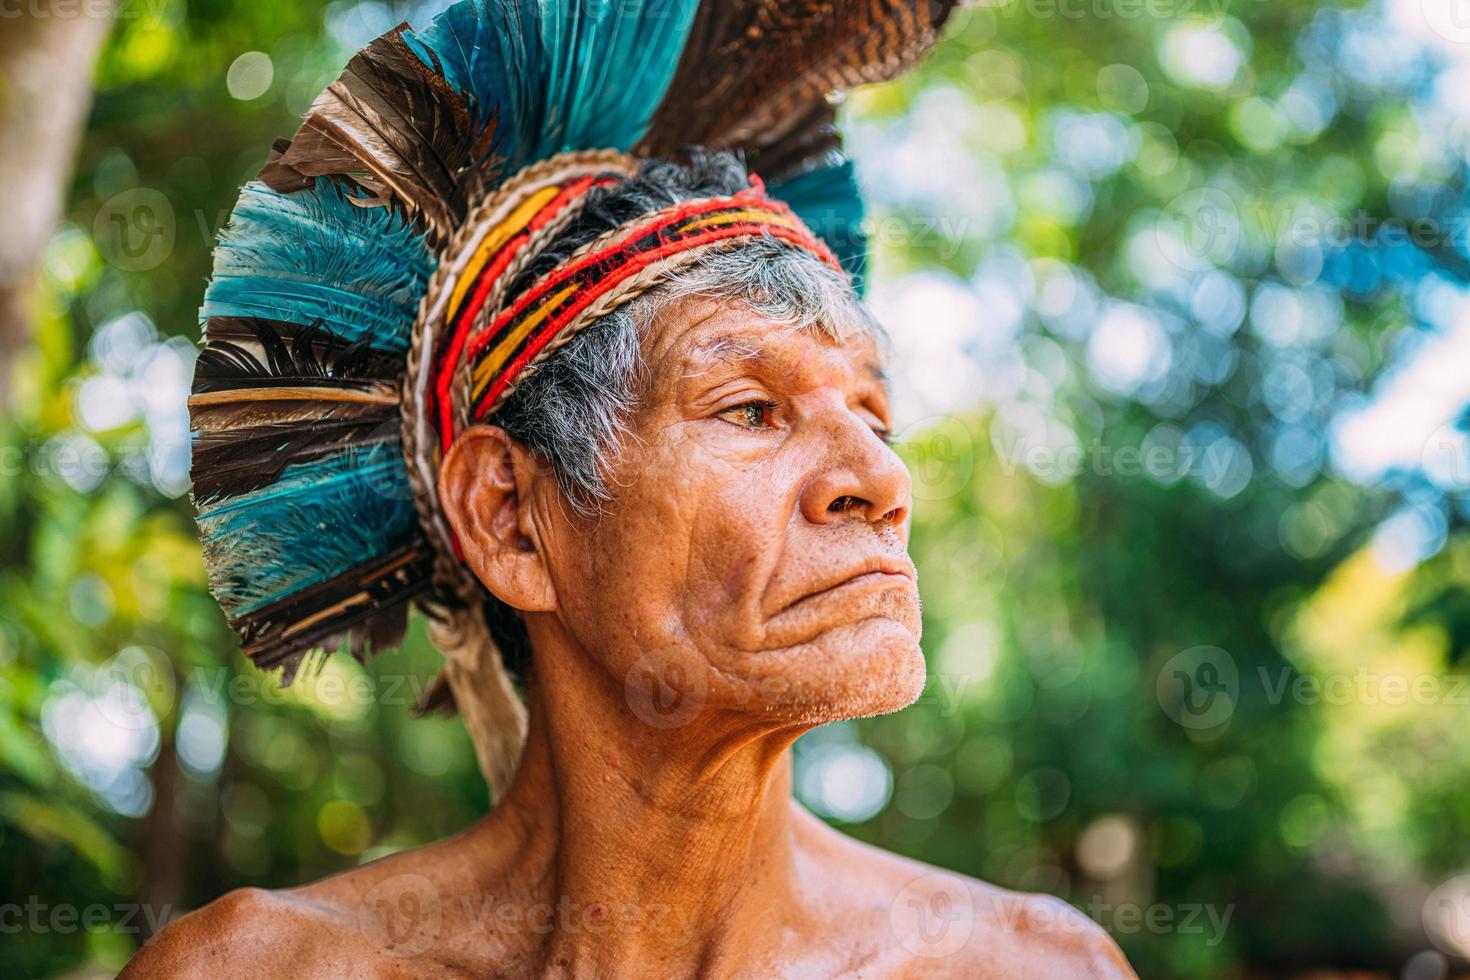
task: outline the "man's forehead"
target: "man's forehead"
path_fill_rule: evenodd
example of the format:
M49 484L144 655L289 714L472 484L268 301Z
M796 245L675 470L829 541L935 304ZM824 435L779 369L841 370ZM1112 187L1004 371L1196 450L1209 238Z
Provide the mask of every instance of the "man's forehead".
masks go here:
M769 320L738 303L716 303L706 300L712 305L700 309L679 327L666 350L686 375L721 365L745 365L755 367L770 363L802 360L817 348L846 354L859 364L864 374L886 387L888 379L878 347L866 332L853 329L836 339L818 325L799 327Z

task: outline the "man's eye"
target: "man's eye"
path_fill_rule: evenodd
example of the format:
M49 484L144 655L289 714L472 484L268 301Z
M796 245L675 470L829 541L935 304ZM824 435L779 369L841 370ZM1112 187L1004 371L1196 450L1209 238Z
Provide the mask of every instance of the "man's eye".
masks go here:
M763 428L769 426L771 413L776 407L776 403L771 401L755 400L730 407L719 413L719 416L735 424L751 428Z

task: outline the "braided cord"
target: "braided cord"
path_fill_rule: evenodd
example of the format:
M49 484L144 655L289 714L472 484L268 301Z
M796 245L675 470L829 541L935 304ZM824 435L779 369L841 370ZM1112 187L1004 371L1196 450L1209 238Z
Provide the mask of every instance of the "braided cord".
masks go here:
M665 283L671 274L694 265L711 253L736 249L758 235L721 239L679 252L648 266L610 290L563 327L558 333L518 374L501 392L483 416L492 417L541 364L574 338L583 328Z
M454 289L474 256L476 246L531 194L543 187L590 173L609 171L631 173L637 164L628 155L611 149L569 152L537 162L516 173L480 202L450 239L421 302L411 335L404 382L401 386L402 442L413 498L421 525L434 547L435 580L469 603L483 590L457 556L456 543L438 501L437 482L441 447L429 399L435 372L434 358Z

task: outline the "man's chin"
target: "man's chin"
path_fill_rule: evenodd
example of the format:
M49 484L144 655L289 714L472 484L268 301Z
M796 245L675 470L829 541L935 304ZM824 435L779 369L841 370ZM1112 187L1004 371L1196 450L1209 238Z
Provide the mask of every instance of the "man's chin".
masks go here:
M831 720L875 716L896 712L914 703L921 696L927 677L926 663L916 633L900 620L877 618L857 624L853 644L846 655L838 658L831 679L836 696L831 703L836 714Z
M826 631L822 636L791 649L788 656L781 656L779 671L758 682L763 712L789 715L794 720L815 724L892 713L910 705L921 695L926 679L926 665L915 628L904 620L878 616Z

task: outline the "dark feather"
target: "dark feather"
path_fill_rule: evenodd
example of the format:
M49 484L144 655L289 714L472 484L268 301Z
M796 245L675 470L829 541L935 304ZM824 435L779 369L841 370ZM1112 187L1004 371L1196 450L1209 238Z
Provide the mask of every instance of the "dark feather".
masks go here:
M892 78L914 63L931 46L957 0L704 0L670 88L639 151L652 156L670 156L691 145L743 149L752 168L772 180L798 171L831 150L832 109L825 102L831 92Z
M205 326L206 344L196 363L193 391L197 393L260 385L283 387L302 385L325 387L360 385L363 381L392 381L402 370L401 357L370 347L365 340L349 344L322 328L251 317L212 317ZM247 347L248 343L259 347L259 354Z
M836 105L824 99L813 103L802 113L794 115L783 123L784 131L771 130L762 146L746 152L746 162L750 168L777 181L808 168L816 161L826 162L840 151L841 140L835 126Z
M193 403L190 407L190 425L197 432L222 433L272 425L315 424L338 421L357 420L365 422L382 423L399 417L398 407L392 404L315 400L236 399L225 403L209 405Z
M283 669L282 682L289 685L307 654L316 649L332 650L346 642L359 659L402 642L409 600L426 591L431 585L432 559L427 543L417 542L387 556L230 622L241 638L244 651L260 669Z
M194 443L192 465L193 491L197 503L204 504L225 496L233 496L266 486L276 481L288 466L343 449L372 447L386 443L399 444L401 424L398 418L379 416L314 419L310 425L273 423L250 428L200 432Z
M442 75L415 55L403 39L406 23L370 43L350 60L343 74L315 100L295 138L270 159L259 177L274 189L285 192L309 185L317 177L346 180L369 193L363 204L392 204L418 219L436 243L445 241L465 214L470 201L480 192L496 126L479 126L467 96L454 90Z

